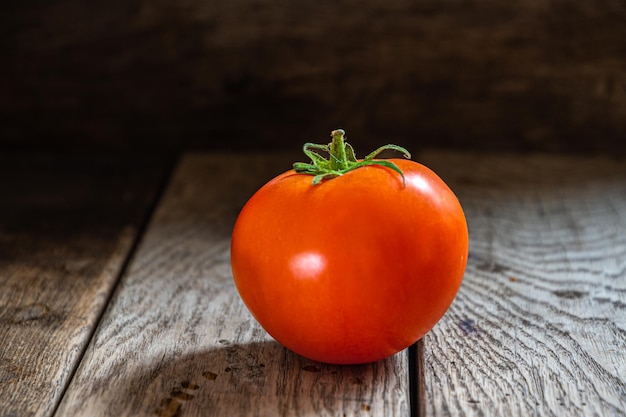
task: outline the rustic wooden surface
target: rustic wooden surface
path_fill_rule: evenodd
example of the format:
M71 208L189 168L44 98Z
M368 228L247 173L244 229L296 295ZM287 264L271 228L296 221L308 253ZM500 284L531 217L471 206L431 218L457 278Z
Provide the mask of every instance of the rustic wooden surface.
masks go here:
M423 157L424 162L439 172L457 192L467 214L470 231L470 252L468 268L460 293L446 316L424 339L424 407L426 416L626 416L626 221L626 161L606 158L577 159L553 157L527 157L430 154Z
M0 416L50 416L80 359L106 303L158 187L161 167L135 161L123 163L100 158L28 156L2 154L0 161Z
M290 167L291 158L238 158L227 156L197 154L183 159L127 273L123 278L58 411L59 416L210 416L355 416L360 415L409 416L408 357L405 352L378 363L352 367L324 365L306 360L286 350L270 339L251 317L240 300L233 283L229 260L230 232L239 209L257 188L274 175Z
M87 5L79 0L3 2L0 8L0 50L4 53L0 70L0 146L66 149L90 147L127 148L233 147L262 149L271 146L295 149L304 141L326 139L329 131L342 126L352 137L378 145L382 141L394 141L414 149L421 145L448 145L489 149L510 149L626 151L626 5L617 0L524 0L509 2L494 0L389 0L385 1L233 0L226 1L94 0Z
M161 170L138 159L125 164L80 158L19 160L0 156L0 355L0 416L149 416L170 417L186 415L377 416L625 416L626 402L626 166L622 158L521 155L429 152L416 157L439 173L457 193L466 212L470 230L469 267L457 299L439 324L414 348L379 363L355 367L324 365L301 358L273 342L248 314L233 286L228 257L230 231L239 208L259 185L289 166L293 156L246 155L190 153L181 160L145 232L137 241L140 224L146 217ZM126 272L115 284L121 268Z

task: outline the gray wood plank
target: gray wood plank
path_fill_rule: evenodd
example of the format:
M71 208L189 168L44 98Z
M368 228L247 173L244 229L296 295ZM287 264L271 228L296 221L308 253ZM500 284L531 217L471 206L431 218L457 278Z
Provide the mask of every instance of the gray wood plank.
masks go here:
M239 209L257 188L276 174L290 168L293 158L285 157L188 154L181 162L138 251L116 291L111 303L56 414L63 417L89 416L284 416L407 416L409 412L407 357L405 352L378 363L359 366L330 366L306 360L286 350L270 339L249 314L240 300L232 280L229 259L230 232Z
M446 316L424 339L424 407L426 416L624 416L626 408L626 243L626 162L602 157L572 158L549 156L491 156L429 153L421 160L438 172L457 193L466 212L470 231L470 254L467 272L459 294Z
M18 155L2 154L0 158L0 416L47 416L51 415L74 371L101 314L158 188L161 177L159 166L133 160L120 161L99 156L72 156Z

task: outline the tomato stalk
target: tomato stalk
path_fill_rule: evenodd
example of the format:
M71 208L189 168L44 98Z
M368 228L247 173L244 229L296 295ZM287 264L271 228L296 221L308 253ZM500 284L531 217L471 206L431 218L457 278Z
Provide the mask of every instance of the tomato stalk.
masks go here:
M310 143L305 143L303 147L303 152L311 159L311 163L296 162L293 166L295 172L314 176L312 184L316 185L326 180L338 177L345 173L361 167L374 165L381 166L394 170L402 177L403 185L405 185L405 178L403 172L391 161L379 159L374 159L382 152L386 150L394 150L402 153L405 158L410 159L411 155L406 149L397 145L389 144L380 147L361 160L356 159L354 148L344 140L345 135L345 131L340 128L331 132L332 142L326 145ZM328 154L327 158L324 154Z

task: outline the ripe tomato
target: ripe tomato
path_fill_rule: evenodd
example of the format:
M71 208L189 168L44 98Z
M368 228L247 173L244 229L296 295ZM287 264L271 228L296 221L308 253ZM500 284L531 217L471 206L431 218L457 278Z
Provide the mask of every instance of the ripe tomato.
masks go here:
M449 187L430 169L411 160L393 159L385 161L394 164L400 173L386 165L368 164L336 175L330 174L313 186L311 175L288 171L273 179L257 191L242 209L232 232L231 263L235 283L242 299L252 314L270 335L287 348L308 358L327 363L352 364L376 361L392 355L410 346L432 328L448 309L460 286L466 265L468 250L467 225L461 205Z

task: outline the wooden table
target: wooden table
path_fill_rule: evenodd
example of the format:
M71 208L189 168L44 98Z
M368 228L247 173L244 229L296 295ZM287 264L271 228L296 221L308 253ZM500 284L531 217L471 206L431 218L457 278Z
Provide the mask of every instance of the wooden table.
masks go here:
M2 155L0 164L0 416L384 416L626 416L626 162L610 158L536 155L483 155L467 153L425 152L414 158L432 167L455 190L467 214L470 232L470 257L463 285L452 307L436 327L415 346L381 362L358 366L331 366L304 359L277 345L253 320L237 296L229 266L229 234L239 209L256 189L275 174L289 168L293 158L287 155L187 153L171 165L165 159L69 156L61 158Z

